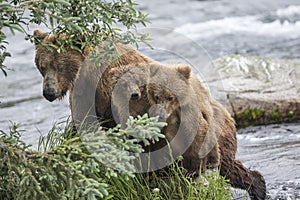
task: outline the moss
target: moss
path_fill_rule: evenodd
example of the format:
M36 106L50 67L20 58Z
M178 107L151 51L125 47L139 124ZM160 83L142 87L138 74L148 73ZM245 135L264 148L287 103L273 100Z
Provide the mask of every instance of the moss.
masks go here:
M294 120L295 118L295 113L292 111L288 111L285 113L281 113L281 112L277 110L273 110L269 112L265 112L264 110L256 109L250 110L252 109L247 108L242 112L238 114L235 115L235 119L237 123L237 127L239 128L243 128L249 126L265 124L276 123L281 122Z
M241 113L235 115L235 119L237 123L238 127L239 128L243 127L256 125L261 123L263 120L265 113L264 111L258 109L254 109L252 110L248 108Z
M272 112L270 117L272 118L270 119L280 119L281 117L281 113L277 110L273 111Z
M246 109L241 113L236 115L236 119L239 120L251 120L249 121L255 120L261 118L264 114L265 113L261 110L257 109L252 110L248 108Z
M257 119L261 118L264 114L264 112L263 111L258 109L254 109L251 113L253 119Z

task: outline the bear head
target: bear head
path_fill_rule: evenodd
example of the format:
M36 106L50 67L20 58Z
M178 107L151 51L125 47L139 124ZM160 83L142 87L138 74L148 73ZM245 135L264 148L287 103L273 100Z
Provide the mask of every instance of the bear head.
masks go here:
M160 121L165 121L174 111L185 105L189 102L189 98L193 92L191 87L189 81L191 74L191 67L182 65L166 65L154 64L150 66L150 80L147 86L147 96L151 106L149 110L149 116L159 116Z
M122 66L122 70L119 69L121 68L114 68L110 70L113 74L109 76L114 79L115 85L113 91L113 96L122 94L124 100L138 100L141 98L143 89L148 82L149 76L149 69L143 66L137 66L134 64L128 64L130 65ZM114 71L119 71L119 74L114 73Z
M39 30L34 31L36 53L35 56L35 63L38 69L43 77L43 96L51 102L57 99L62 99L68 91L72 88L75 81L78 75L80 67L81 67L85 59L85 53L80 52L76 50L69 48L64 52L60 53L55 49L50 47L57 44L58 40L64 40L65 35L61 35L58 37L55 35L49 35Z

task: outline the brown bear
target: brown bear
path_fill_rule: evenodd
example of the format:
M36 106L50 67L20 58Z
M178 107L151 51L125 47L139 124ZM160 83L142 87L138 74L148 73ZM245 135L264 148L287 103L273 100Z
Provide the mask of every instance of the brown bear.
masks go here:
M149 65L149 82L146 86L146 97L150 107L144 109L151 115L158 115L161 120L166 120L168 124L162 131L166 136L167 140L171 143L171 147L174 155L176 156L182 153L184 158L184 167L190 170L198 170L200 163L205 167L205 163L210 166L218 166L220 160L220 174L229 179L231 186L247 190L252 200L263 200L266 196L266 185L263 176L257 171L253 171L248 169L239 161L235 159L237 148L237 144L235 122L228 112L218 103L212 98L207 90L194 74L191 72L191 68L187 66L171 65L164 65L156 63ZM163 147L162 143L156 143L149 149L155 151ZM148 105L141 101L136 103L142 103L143 106Z
M217 140L221 130L211 130L216 126L209 126L212 122L213 111L210 107L210 100L207 92L197 78L191 74L191 66L169 65L152 64L150 67L150 80L146 87L147 96L150 103L149 116L159 116L160 120L166 121L168 125L162 130L162 132L170 143L172 151L173 157L178 157L179 155L183 155L183 165L189 175L191 174L199 172L199 167L204 172L206 168L206 160L208 153L210 156L210 166L214 168L219 166L220 156ZM200 106L198 102L201 102Z
M99 63L95 63L91 61L92 51L88 48L83 49L82 52L69 48L65 52L60 53L56 50L50 50L42 44L57 44L57 40L63 40L64 36L49 35L39 30L34 30L34 36L36 40L36 49L35 62L38 69L44 78L43 83L43 95L50 103L56 99L62 99L69 90L69 97L72 119L76 124L81 122L84 120L93 122L95 119L95 96L96 88L100 79L103 78L108 81L110 77L102 77L106 75L103 72L112 68L117 70L121 66L129 64L142 65L152 62L151 59L144 56L134 49L127 45L119 44L115 46L118 56L114 61L101 60L101 67L98 67ZM97 52L104 45L99 45L94 52Z

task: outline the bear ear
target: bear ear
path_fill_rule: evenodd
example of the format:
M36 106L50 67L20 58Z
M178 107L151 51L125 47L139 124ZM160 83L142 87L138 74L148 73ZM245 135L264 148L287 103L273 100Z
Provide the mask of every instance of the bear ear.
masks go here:
M188 65L184 66L181 66L177 67L177 71L186 79L189 79L191 75L191 67Z
M38 29L34 30L34 35L33 33L34 37L34 42L36 46L40 41L42 41L47 35L48 37L48 33L43 32Z

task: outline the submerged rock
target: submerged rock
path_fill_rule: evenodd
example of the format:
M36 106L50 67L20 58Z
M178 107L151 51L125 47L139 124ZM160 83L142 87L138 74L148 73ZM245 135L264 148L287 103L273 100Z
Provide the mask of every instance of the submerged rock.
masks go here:
M300 119L300 64L286 60L277 60L275 59L241 55L230 55L218 59L213 62L213 71L218 72L206 79L208 86L213 89L212 95L223 104L234 117L239 127L253 125L266 124L282 122L293 121Z

